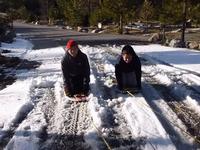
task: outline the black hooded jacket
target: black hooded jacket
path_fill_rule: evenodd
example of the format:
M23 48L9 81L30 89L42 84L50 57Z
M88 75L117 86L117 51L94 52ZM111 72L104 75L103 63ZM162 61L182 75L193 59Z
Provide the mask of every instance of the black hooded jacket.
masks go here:
M119 63L115 65L115 73L119 88L122 88L122 73L126 73L135 72L137 84L137 86L140 90L141 86L141 63L139 58L136 54L131 46L127 45L122 49L122 52L125 51L133 56L133 58L131 62L127 64L123 59L121 55L119 62Z
M88 84L89 86L90 78L90 68L87 56L79 50L77 56L75 57L73 57L67 52L63 58L61 63L63 75L64 85L68 87L71 86L69 85L74 83L71 83L71 78L82 78L84 80L85 84Z

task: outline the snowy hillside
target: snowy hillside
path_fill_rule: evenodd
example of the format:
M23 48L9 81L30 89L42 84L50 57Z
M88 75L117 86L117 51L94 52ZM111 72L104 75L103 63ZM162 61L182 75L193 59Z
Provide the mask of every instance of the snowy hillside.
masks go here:
M137 149L151 150L198 149L200 142L200 52L185 49L164 47L159 45L132 45L137 54L139 55L142 63L142 92L136 95L126 94L122 94L117 90L114 73L114 67L123 45L118 47L114 46L105 45L94 47L80 45L80 49L88 56L91 69L91 76L89 101L84 103L75 103L71 101L64 96L61 68L61 60L64 54L63 47L50 48L46 49L31 50L32 44L25 40L17 39L13 44L2 44L1 49L10 50L10 52L2 55L9 56L16 56L34 62L38 62L41 64L38 68L29 70L25 69L18 69L23 62L12 69L12 73L16 74L17 79L13 84L8 86L0 91L0 149L28 150L49 149L114 149L118 150Z

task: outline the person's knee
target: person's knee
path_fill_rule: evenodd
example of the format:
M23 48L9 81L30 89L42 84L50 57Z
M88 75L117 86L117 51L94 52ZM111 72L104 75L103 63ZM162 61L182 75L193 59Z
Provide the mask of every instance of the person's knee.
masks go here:
M89 83L88 85L85 85L83 91L83 92L86 96L89 95L90 89Z
M90 88L89 84L88 84L84 86L84 91L89 91L90 89Z

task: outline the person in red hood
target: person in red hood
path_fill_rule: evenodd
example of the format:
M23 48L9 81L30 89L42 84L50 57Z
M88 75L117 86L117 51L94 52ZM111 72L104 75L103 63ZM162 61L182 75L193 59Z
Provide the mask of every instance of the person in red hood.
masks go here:
M90 79L90 68L87 56L80 50L77 43L73 40L69 40L67 43L65 50L66 51L65 55L62 60L61 64L63 76L64 85L64 89L66 96L68 96L72 97L77 94L83 94L88 95L90 89L89 85Z
M122 50L121 55L119 62L115 65L115 75L116 77L119 90L134 89L140 90L141 88L141 63L139 58L136 54L133 49L130 45L125 45Z

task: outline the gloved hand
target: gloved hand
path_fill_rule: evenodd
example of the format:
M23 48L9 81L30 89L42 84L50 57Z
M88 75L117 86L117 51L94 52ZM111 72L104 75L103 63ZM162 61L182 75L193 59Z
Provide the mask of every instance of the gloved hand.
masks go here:
M64 86L64 91L66 96L69 96L70 95L69 90L70 89L66 86Z

